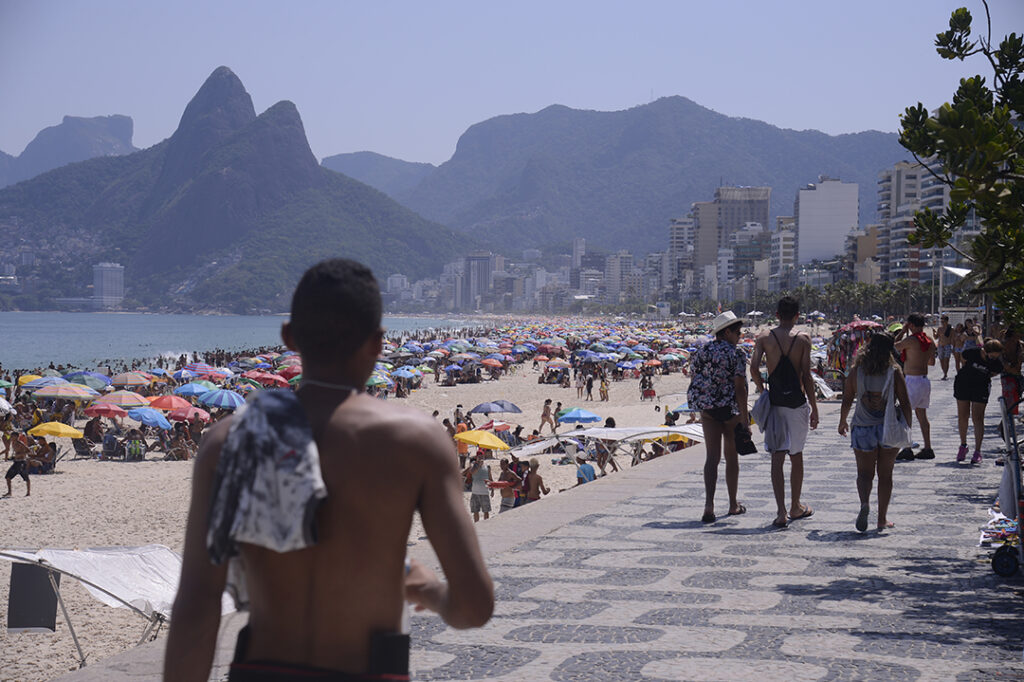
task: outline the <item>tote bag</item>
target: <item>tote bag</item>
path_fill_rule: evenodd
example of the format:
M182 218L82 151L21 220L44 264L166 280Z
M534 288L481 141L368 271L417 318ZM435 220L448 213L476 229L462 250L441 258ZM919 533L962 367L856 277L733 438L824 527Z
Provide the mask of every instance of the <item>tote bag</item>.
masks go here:
M889 448L905 448L910 446L912 442L910 425L906 423L902 410L898 410L895 404L894 377L894 368L889 368L883 393L886 397L886 405L883 425L882 444Z

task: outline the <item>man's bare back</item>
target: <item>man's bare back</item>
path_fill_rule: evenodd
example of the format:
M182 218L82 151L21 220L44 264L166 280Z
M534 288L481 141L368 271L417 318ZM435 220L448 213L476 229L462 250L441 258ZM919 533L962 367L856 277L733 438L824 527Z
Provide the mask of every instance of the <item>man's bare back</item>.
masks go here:
M756 339L754 353L755 359L759 353L763 354L769 377L777 366L783 355L783 349L779 346L780 341L786 345L787 353L798 375L802 375L805 368L809 370L809 355L811 346L809 337L806 333L798 332L793 328L785 328L780 326L763 333Z
M894 346L897 351L905 351L905 356L903 370L906 376L927 376L928 366L935 364L936 352L936 345L925 334L923 338L929 341L926 349L922 349L922 345L915 333L923 333L923 329L919 328L915 329L906 324L902 333L907 336L896 342Z

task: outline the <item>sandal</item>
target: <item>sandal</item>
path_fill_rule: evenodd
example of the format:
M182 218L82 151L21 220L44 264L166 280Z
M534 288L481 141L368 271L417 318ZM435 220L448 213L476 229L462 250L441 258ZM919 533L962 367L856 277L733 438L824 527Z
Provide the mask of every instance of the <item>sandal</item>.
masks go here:
M745 506L739 503L735 511L729 511L728 514L731 515L736 515L745 514L746 510Z
M788 527L788 518L783 518L781 519L775 519L772 523L773 526L780 529Z
M701 522L706 524L715 522L716 518L715 514L711 512L706 512L701 518Z
M790 515L790 520L795 520L807 518L813 516L814 510L810 507L806 505L801 505L801 513L794 515Z

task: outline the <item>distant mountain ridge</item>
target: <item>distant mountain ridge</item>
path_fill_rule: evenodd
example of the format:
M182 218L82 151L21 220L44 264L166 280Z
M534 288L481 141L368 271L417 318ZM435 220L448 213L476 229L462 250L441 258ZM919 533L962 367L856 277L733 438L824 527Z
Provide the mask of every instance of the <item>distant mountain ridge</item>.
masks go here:
M466 246L451 230L423 219L371 187L320 166L310 150L298 111L290 101L279 102L257 116L241 81L225 66L214 71L189 103L173 136L156 145L132 155L91 160L58 169L0 192L0 237L8 243L29 245L34 252L58 259L65 252L79 270L74 279L83 289L91 280L91 265L105 259L126 265L126 289L143 304L228 310L283 309L303 269L325 257L342 255L364 261L382 278L397 271L415 278L432 274L443 260ZM74 295L66 286L58 295Z
M638 254L666 249L669 219L686 215L692 202L713 200L714 190L721 185L772 186L771 215L791 215L797 190L825 175L860 184L861 225L873 221L877 172L906 156L894 133L869 132L832 136L819 132L782 129L756 120L727 117L678 95L622 111L605 112L576 110L556 104L535 113L499 116L471 126L460 138L453 156L428 174L412 189L391 195L419 214L500 247L545 246L564 244L576 236L586 237L590 246L609 250L627 248ZM388 192L367 174L364 180Z
M359 152L339 154L324 158L320 165L353 178L378 189L394 198L408 193L437 167L431 164L404 161L372 152L363 151Z
M123 114L88 118L65 116L61 124L42 129L18 157L0 152L0 187L13 184L67 164L102 156L126 155L138 150L132 145L133 129L133 120Z

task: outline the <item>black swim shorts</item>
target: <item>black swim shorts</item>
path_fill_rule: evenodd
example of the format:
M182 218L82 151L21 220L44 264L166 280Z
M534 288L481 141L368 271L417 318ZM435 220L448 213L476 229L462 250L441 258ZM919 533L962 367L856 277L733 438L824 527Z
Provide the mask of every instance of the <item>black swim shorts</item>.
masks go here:
M16 476L20 475L25 482L29 482L29 476L27 464L25 460L16 460L8 470L5 476L5 480L11 480Z

